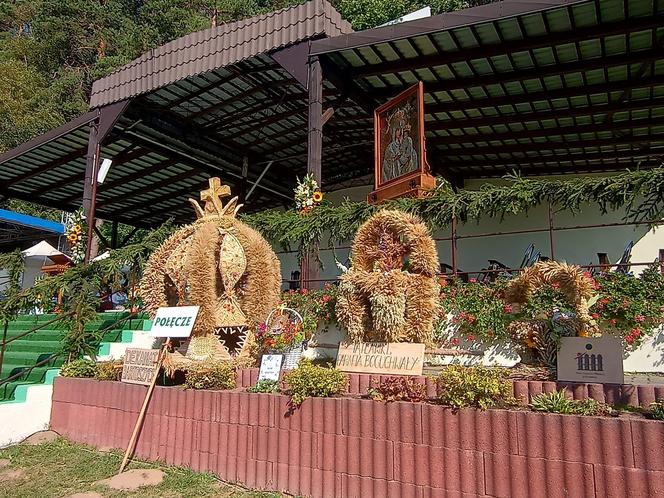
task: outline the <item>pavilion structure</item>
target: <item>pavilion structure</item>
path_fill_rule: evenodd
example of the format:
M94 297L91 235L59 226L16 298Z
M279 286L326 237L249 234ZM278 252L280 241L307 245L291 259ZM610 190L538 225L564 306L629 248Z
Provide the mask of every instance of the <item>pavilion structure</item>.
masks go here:
M427 159L434 173L462 189L466 180L499 177L514 170L526 175L582 174L659 166L664 155L664 2L653 0L504 0L469 9L355 33L326 0L313 0L298 6L191 34L151 51L92 85L91 111L65 125L0 156L0 194L70 211L83 204L88 216L148 228L172 218L177 222L191 221L187 198L196 196L210 176L221 176L255 210L290 205L295 177L311 171L327 191L370 182L373 171L373 109L418 81L424 82ZM112 159L110 171L102 184L96 181L101 160Z

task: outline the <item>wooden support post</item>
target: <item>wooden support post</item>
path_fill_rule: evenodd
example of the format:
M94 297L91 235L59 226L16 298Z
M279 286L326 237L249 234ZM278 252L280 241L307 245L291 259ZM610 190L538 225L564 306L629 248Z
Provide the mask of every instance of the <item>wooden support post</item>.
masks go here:
M96 255L92 253L92 242L94 234L97 185L97 176L101 159L101 146L105 138L109 135L118 119L129 104L129 99L106 106L100 109L97 120L91 124L86 160L86 165L83 198L83 208L88 229L87 232L87 240L85 260L86 263Z
M323 97L322 70L318 57L313 57L309 60L308 83L309 108L308 111L308 158L307 171L313 174L315 180L321 185L322 177L322 128L323 118L322 111Z
M318 185L322 187L322 157L323 137L322 133L323 123L323 113L322 109L323 97L322 69L318 57L311 57L309 61L308 76L308 155L307 172L312 174ZM318 246L306 254L302 263L301 272L304 288L316 288L319 284Z
M248 178L249 161L247 156L244 156L243 159L241 174L240 186L238 194L239 199L239 203L243 203L246 201Z
M453 275L456 277L458 272L457 249L457 219L456 215L453 215L451 226L451 251Z
M118 474L122 473L134 452L147 410L151 396L154 390L165 355L170 344L170 339L167 339L162 346L160 351L152 380L147 391L133 431L121 465Z
M111 231L111 235L110 248L113 249L117 249L118 245L118 225L119 225L117 221L112 221Z
M97 181L97 175L99 163L100 146L99 145L99 122L95 122L91 126L88 147L83 198L83 208L87 226L86 252L84 261L88 263L92 257L92 245L94 233Z
M550 252L550 258L553 262L555 260L554 245L554 240L553 217L553 212L551 202L548 202L548 216L549 230Z

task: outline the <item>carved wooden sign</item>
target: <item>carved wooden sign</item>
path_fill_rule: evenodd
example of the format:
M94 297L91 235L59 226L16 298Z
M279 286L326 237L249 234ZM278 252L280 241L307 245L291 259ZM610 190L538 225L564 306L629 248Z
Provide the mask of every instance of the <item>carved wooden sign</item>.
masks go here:
M368 373L398 375L422 375L425 346L421 343L352 343L340 342L336 368L346 372Z
M153 349L128 348L125 353L121 380L126 383L150 385L153 379L159 356L161 350Z

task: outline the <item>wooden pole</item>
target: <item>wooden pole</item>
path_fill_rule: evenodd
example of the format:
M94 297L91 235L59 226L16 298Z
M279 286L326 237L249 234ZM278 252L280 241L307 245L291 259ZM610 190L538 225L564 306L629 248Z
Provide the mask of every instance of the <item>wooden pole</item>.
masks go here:
M166 351L170 343L170 339L167 339L163 345L159 355L153 377L148 389L131 437L118 473L121 474L125 468L136 447L138 437L140 433L152 393L156 384Z

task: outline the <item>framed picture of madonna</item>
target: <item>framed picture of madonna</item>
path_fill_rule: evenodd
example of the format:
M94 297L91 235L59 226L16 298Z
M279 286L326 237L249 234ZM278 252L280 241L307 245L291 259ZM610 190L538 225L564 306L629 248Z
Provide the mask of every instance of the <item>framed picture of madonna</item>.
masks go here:
M419 82L376 109L374 113L375 153L375 191L383 187L414 176L425 174L427 168L426 164L424 138L424 118L423 83Z

